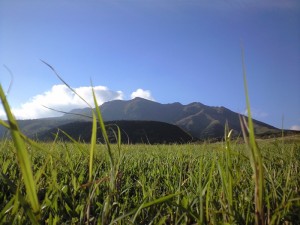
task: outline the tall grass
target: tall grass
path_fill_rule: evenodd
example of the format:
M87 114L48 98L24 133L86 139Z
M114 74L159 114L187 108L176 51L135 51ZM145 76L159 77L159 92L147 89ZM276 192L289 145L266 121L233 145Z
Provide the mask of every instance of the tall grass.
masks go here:
M103 215L108 194L112 195L112 201L109 214L108 223L125 224L195 224L217 224L221 223L236 224L255 224L255 186L252 176L253 172L248 155L248 150L244 144L230 142L230 164L227 160L227 152L225 143L189 145L130 145L122 146L123 158L119 168L120 172L115 181L115 191L111 193L110 186L110 162L104 144L97 144L93 159L93 180L89 183L89 159L90 145L81 143L67 143L59 142L54 143L39 143L44 150L37 149L27 144L29 149L39 202L41 207L41 221L51 224L79 224L83 224L88 221L92 224L103 224ZM264 159L265 175L265 197L262 202L266 210L265 217L268 224L298 224L300 212L299 176L300 164L299 143L286 143L282 152L282 146L275 143L262 143L262 155ZM0 176L0 223L12 224L18 219L20 224L28 224L29 215L26 211L27 205L19 202L20 196L23 192L24 184L20 177L19 163L15 160L15 147L11 141L1 142L0 160L2 164ZM116 145L111 145L113 153L117 154L118 150ZM227 182L231 176L232 183Z

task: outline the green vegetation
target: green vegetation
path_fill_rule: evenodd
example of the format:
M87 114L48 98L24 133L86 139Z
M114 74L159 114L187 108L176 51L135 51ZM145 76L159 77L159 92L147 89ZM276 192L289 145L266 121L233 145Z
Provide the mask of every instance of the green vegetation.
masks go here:
M111 204L106 224L115 220L120 224L187 224L200 223L213 224L226 222L230 224L253 224L255 220L255 204L254 192L255 188L250 161L250 154L244 144L230 143L230 148L226 150L226 143L194 145L123 145L121 150L122 160L119 166L115 180L114 193L110 188L110 181L111 171L109 159L104 145L96 145L94 151L91 180L89 174L89 166L90 144L56 142L51 144L39 144L39 148L27 144L26 149L30 154L35 185L40 206L40 220L49 224L72 224L83 223L88 220L92 223L101 224L106 202ZM300 220L300 179L299 175L300 163L300 143L298 138L298 142L284 144L279 140L260 144L264 169L265 169L264 180L265 185L263 203L266 221L270 224L281 224L285 221L295 224ZM0 222L6 224L30 224L30 215L35 210L28 206L29 200L18 162L16 158L15 147L11 141L1 142L0 157L1 166L0 184ZM112 153L118 153L118 145L111 145ZM111 195L112 200L108 202L107 196Z

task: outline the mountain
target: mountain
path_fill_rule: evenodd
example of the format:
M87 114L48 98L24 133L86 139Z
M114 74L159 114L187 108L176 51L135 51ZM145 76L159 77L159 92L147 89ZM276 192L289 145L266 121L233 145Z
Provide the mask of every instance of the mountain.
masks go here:
M180 128L178 126L162 122L152 121L128 121L123 120L119 121L110 121L105 123L107 128L108 135L111 143L115 143L116 141L115 135L117 132L117 125L120 129L121 133L121 139L122 143L128 143L135 144L139 143L162 144L178 143L179 144L187 143L192 141L193 137L188 134ZM91 138L92 122L83 121L79 122L73 122L59 126L58 128L53 128L49 130L39 133L36 138L42 141L52 141L57 133L60 140L69 140L69 138L61 132L58 132L58 130L62 130L74 139L79 140L86 142L90 142ZM97 141L104 142L101 131L98 126Z
M168 123L179 127L190 135L197 139L203 140L208 139L222 139L224 136L225 125L227 122L229 129L233 129L233 135L237 136L241 134L239 114L224 107L214 107L205 105L198 102L194 102L186 105L179 103L163 104L141 98L136 98L128 101L120 100L116 100L104 103L100 107L104 121L127 121L126 123L130 123L129 121L152 121ZM91 122L92 111L89 107L83 109L75 109L60 117L32 120L27 120L19 121L20 129L27 135L31 137L36 137L46 133L58 127L67 129L69 123L82 122ZM281 130L260 121L253 120L256 135L261 136L273 136L281 134ZM5 129L0 127L0 137L4 137ZM136 125L131 125L133 129Z
M100 107L104 121L119 120L133 120L156 121L164 122L176 125L184 130L194 137L200 139L210 139L214 138L219 139L224 137L225 124L228 123L229 128L233 129L235 136L241 133L239 114L224 107L212 107L196 102L191 103L187 105L183 105L180 103L163 104L141 98L136 98L128 101L116 100L104 103ZM255 131L257 135L268 135L280 133L281 131L274 127L260 121L254 120ZM76 109L76 113L91 116L91 109L89 115L86 108L82 112ZM73 119L81 117L77 115L67 115L62 116L67 119L73 118Z

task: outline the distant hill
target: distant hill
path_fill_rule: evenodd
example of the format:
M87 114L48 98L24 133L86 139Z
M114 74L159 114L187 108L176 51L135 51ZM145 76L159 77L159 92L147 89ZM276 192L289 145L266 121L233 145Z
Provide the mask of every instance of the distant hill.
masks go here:
M126 121L110 121L105 123L108 129L107 129L109 138L112 143L116 142L116 140L114 132L117 133L117 125L121 131L121 139L122 143L129 143L134 144L138 143L163 144L177 143L181 144L186 143L193 141L193 137L188 134L181 129L177 126L162 122L152 121ZM86 142L90 142L91 138L92 126L92 122L80 121L82 122L74 122L62 125L57 128L53 128L49 130L39 133L36 138L42 141L52 141L57 133L60 140L71 140L61 132L57 132L59 129L65 132L74 139ZM102 133L98 127L97 138L98 141L103 142Z
M56 117L52 118L35 119L27 120L18 120L18 124L22 132L28 136L29 137L34 137L38 134L44 131L46 131L52 128L57 127L61 125L69 123L75 121L72 119L68 119L60 117ZM0 126L0 141L2 137L6 137L8 132L6 128ZM80 120L82 119L78 119L76 120Z
M136 98L128 101L120 100L116 100L104 103L100 107L104 121L141 121L138 123L146 125L146 123L140 123L143 121L151 123L154 121L167 123L175 125L179 127L190 135L197 139L203 140L208 139L214 139L218 140L224 137L225 124L227 123L230 129L233 129L233 133L236 137L241 134L239 117L239 113L234 112L224 107L214 107L205 105L198 102L194 102L186 105L179 103L163 104L141 98ZM66 124L72 123L74 127L77 122L86 122L91 121L92 112L90 108L75 109L60 117L31 120L23 120L19 121L20 127L23 132L30 137L36 137L48 132L59 127L66 125L66 127L71 126ZM281 130L260 121L253 120L256 135L262 137L277 136L281 134ZM0 138L5 134L5 128L0 127ZM286 133L298 133L296 132L287 130Z

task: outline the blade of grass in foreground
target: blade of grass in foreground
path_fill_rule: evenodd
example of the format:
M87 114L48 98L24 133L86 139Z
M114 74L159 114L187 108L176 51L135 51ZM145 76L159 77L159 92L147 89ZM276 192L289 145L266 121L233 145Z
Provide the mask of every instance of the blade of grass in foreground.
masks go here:
M93 181L92 180L93 163L94 151L96 147L97 130L97 122L96 117L93 112L93 118L92 133L91 140L90 153L89 170L89 182Z
M108 136L106 130L104 122L102 116L96 97L94 89L92 89L93 98L96 112L97 117L104 140L107 147L108 152L111 166L112 170L114 165L114 160L112 152L111 147Z
M21 137L19 128L17 123L11 111L2 87L0 83L0 97L5 111L7 116L9 127L10 125L10 130L14 144L16 148L16 154L23 178L28 198L34 213L36 215L37 219L39 218L40 208L36 191L35 182L34 183L33 173L31 168L31 164L29 156L25 146L24 142Z
M104 123L98 103L96 98L94 89L92 87L92 91L93 97L96 113L100 127L107 149L109 157L110 163L110 173L109 192L105 200L104 205L102 216L102 224L104 225L109 224L109 223L111 219L111 215L112 207L114 199L115 190L116 184L115 186L116 178L116 165L115 165L111 147Z
M263 168L262 157L259 149L256 143L254 129L251 112L249 96L248 92L246 76L246 72L244 58L244 51L242 48L242 63L243 69L244 85L246 100L247 109L248 117L248 123L249 141L248 145L251 151L251 163L253 170L254 174L255 190L254 199L255 197L255 220L256 224L262 225L265 224L264 218L263 197L264 187Z

